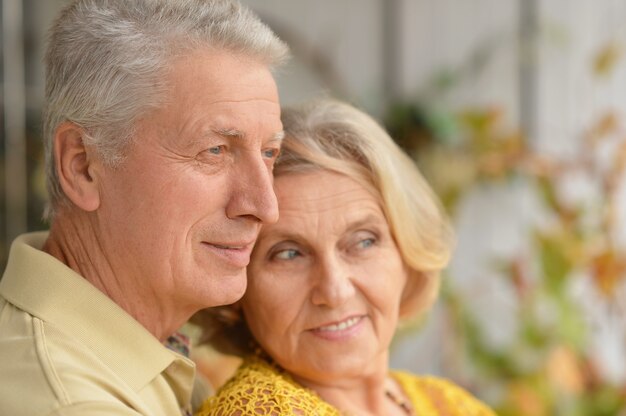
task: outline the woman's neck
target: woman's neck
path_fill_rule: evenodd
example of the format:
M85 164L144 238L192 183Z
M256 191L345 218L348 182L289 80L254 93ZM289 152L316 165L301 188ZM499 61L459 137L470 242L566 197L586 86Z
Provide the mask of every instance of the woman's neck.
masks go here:
M381 415L400 416L412 415L411 411L409 411L399 403L407 400L400 386L388 374L386 366L384 371L369 375L343 379L337 379L326 382L317 382L305 379L293 378L299 383L317 393L323 400L332 405L344 414L359 416Z

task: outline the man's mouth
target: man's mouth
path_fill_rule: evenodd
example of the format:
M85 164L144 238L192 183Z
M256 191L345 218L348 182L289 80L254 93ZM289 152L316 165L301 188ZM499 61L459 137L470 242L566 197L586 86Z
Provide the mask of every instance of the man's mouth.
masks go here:
M219 243L203 242L204 246L208 248L213 255L218 257L233 267L238 268L244 268L249 264L250 256L254 242L233 242Z
M228 245L214 244L210 244L213 245L215 247L222 249L237 250L241 250L245 248L246 248L247 245Z

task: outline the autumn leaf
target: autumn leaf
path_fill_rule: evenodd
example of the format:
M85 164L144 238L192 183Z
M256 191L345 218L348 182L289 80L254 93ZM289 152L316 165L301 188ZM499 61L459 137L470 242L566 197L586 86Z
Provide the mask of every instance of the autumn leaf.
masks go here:
M599 119L592 127L586 135L586 140L592 147L594 146L603 139L607 138L610 134L616 132L619 127L619 121L617 115L613 112L608 112Z
M584 389L584 377L582 368L574 351L570 348L564 345L560 345L553 348L549 354L546 363L546 370L548 378L552 384L556 389L572 395L582 394Z
M594 258L592 262L592 274L596 285L602 294L608 298L612 298L619 282L626 277L626 256L617 254L614 250L610 249L603 252Z
M613 71L621 57L622 53L622 49L620 45L615 42L609 42L601 48L599 52L596 55L593 61L593 70L596 75L606 77Z

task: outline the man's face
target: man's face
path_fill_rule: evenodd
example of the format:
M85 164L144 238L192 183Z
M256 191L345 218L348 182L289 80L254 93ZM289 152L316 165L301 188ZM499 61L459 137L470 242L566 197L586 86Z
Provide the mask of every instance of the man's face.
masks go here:
M136 293L128 294L166 309L174 308L192 313L201 308L234 302L242 296L246 287L245 269L261 225L278 219L277 201L272 188L272 167L279 150L282 128L276 85L267 67L253 60L223 52L202 50L175 61L167 76L171 88L166 104L138 121L134 140L121 167L106 170L101 187L101 204L95 215L102 245L116 279L129 279Z

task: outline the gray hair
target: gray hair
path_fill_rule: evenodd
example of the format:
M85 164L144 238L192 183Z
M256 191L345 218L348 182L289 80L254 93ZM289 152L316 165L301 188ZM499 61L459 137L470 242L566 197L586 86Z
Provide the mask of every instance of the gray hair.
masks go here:
M68 202L60 186L54 159L54 134L59 125L67 120L83 128L85 144L94 147L106 165L115 167L123 161L123 150L131 141L136 120L149 110L159 108L164 102L167 91L164 75L168 65L175 57L205 47L230 51L257 59L273 70L288 58L288 48L256 15L233 0L77 0L64 9L50 30L45 60L46 72L46 104L44 110L43 134L46 164L46 185L51 199L45 216L52 216L59 205Z
M400 310L403 318L425 313L432 305L438 294L441 272L450 259L453 243L451 227L438 199L424 179L412 159L405 154L386 132L372 117L350 105L335 100L325 99L315 101L303 106L283 110L282 118L285 135L280 156L274 167L274 177L305 172L324 170L349 176L371 192L379 201L409 275L402 297ZM222 352L240 355L250 353L255 344L240 311L234 306L223 306L200 311L193 320L202 326L204 331L204 340Z

